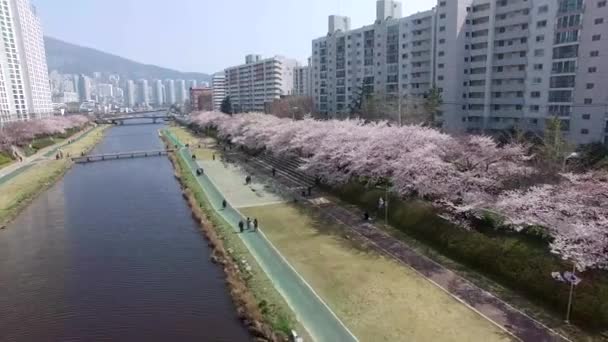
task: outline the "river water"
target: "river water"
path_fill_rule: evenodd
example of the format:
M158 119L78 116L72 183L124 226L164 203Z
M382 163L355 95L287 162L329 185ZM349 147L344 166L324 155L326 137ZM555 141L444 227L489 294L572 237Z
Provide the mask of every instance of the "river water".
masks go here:
M76 165L63 179L38 198L5 230L0 232L0 341L249 341L249 335L237 318L220 269L209 261L210 250L192 218L173 173L172 167L166 156L142 159L131 159ZM157 132L163 125L121 125L108 131L105 138L92 153L102 153L161 149L162 145Z

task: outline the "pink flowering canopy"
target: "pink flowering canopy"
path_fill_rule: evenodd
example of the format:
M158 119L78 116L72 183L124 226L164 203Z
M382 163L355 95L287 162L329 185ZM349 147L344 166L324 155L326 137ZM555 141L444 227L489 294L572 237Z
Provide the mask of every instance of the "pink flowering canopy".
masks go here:
M257 113L230 116L215 112L204 112L193 115L193 123L203 128L216 127L219 137L252 148L264 148L274 154L301 158L303 162L302 170L332 185L339 185L354 180L363 180L372 185L388 181L392 191L402 197L415 196L427 199L449 214L489 211L500 215L512 229L519 231L528 226L543 226L553 240L550 246L552 252L575 263L580 270L591 268L608 269L608 176L605 172L579 175L563 174L560 182L553 184L536 184L532 186L512 186L523 182L513 182L537 174L537 170L530 165L525 146L518 144L499 145L489 136L473 136L455 137L431 128L414 125L394 128L385 122L367 124L359 120L340 120L320 121L307 118L299 121Z
M0 131L0 149L5 149L13 145L22 145L27 143L37 137L62 134L68 130L74 128L81 127L91 121L88 117L81 115L73 115L71 116L59 116L36 120L14 122L6 124Z

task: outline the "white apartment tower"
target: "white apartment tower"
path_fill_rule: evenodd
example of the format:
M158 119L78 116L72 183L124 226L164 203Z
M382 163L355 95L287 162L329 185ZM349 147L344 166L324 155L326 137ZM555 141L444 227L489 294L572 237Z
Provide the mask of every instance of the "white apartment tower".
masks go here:
M148 81L145 79L140 79L139 84L139 103L145 106L147 106L150 102L150 95Z
M307 66L297 66L294 70L294 88L293 95L300 96L312 96L311 73L310 60L309 58L309 62Z
M33 118L49 116L52 112L52 101L41 24L35 8L26 0L0 0L0 29L3 34L3 39L0 43L0 124L5 122L27 120Z
M177 80L175 86L176 90L177 102L178 104L182 104L186 102L189 97L189 93L187 89L186 82L185 80Z
M225 75L223 72L214 75L212 79L212 95L213 107L215 111L220 111L222 102L226 96L225 85Z
M279 56L263 59L258 55L247 55L245 64L228 68L225 71L226 79L225 84L226 92L226 96L230 96L234 110L238 112L263 111L266 103L271 102L279 98L283 95L292 95L294 86L294 70L298 64L295 60L289 59Z
M154 103L159 107L160 107L164 104L163 91L163 84L161 80L155 80L154 83L153 93L154 97Z
M133 80L129 80L127 81L126 90L126 98L128 107L132 108L135 107L136 103L136 89L135 84Z
M177 100L176 93L175 81L171 79L167 79L166 81L165 79L165 91L166 95L165 100L168 105L172 105L176 104Z
M329 114L349 112L356 95L362 91L390 96L407 95L422 96L431 88L433 76L433 64L435 11L431 10L413 15L405 18L401 18L401 5L394 1L382 0L377 2L377 19L374 24L351 30L348 18L336 16L329 16L329 34L313 41L312 45L313 52L311 69L312 81L312 97L317 111Z
M313 99L317 110L329 114L347 112L357 89L364 88L375 93L424 96L433 85L441 92L444 104L437 123L450 132L496 133L515 128L536 132L542 132L547 118L558 117L562 122L563 133L573 142L580 144L608 140L607 116L608 110L608 7L605 0L439 0L436 8L401 19L400 3L389 0L377 1L377 21L373 24L352 31L345 17L330 16L329 35L313 41L312 79Z

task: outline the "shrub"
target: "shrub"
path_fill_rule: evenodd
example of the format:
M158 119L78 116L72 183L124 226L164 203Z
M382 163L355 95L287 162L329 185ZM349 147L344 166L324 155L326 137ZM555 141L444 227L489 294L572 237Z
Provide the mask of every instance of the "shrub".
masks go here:
M467 230L441 218L430 204L419 200L407 200L391 197L389 203L389 223L400 231L434 248L443 254L488 276L504 286L522 294L531 300L551 309L558 315L565 313L569 292L569 285L558 283L551 278L551 272L568 270L572 267L549 252L548 244L540 229L531 226L525 234L516 234L500 228L500 220L491 216L483 216L475 225L475 229ZM582 273L583 282L576 288L571 320L582 326L593 329L605 329L608 325L608 272L595 270ZM362 184L350 183L340 188L331 190L344 200L360 206L371 213L376 213L379 218L385 214L376 211L378 198L386 195L383 191L376 189L366 189Z

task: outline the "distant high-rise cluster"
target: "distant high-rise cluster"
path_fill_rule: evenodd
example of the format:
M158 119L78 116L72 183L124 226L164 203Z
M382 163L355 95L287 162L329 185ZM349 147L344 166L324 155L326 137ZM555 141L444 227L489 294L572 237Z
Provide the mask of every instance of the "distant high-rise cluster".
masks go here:
M190 100L189 89L195 89L200 84L206 84L203 80L178 80L168 79L164 80L156 79L141 79L135 80L123 79L120 75L97 72L90 75L65 75L53 70L49 75L52 92L53 103L58 106L67 106L76 111L96 110L97 111L144 110L169 107L173 105L180 107L188 105Z
M40 20L34 7L26 0L0 0L0 26L3 36L0 52L0 125L6 122L28 120L34 118L50 116L53 112L44 44Z

